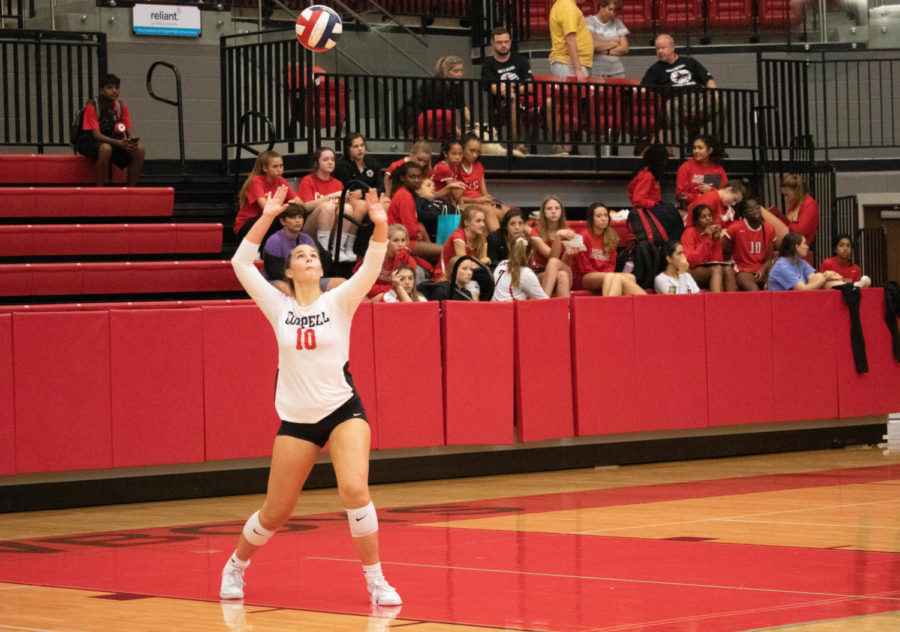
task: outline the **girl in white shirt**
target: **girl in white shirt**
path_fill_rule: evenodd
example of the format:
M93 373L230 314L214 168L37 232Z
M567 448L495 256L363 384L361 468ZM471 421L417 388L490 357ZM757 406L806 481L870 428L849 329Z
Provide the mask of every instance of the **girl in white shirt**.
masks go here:
M536 274L529 268L528 264L533 246L530 240L523 236L516 238L510 246L509 258L500 262L494 272L493 276L495 284L492 301L510 301L549 298L544 291Z
M220 596L224 599L243 599L243 574L252 556L291 515L304 483L325 443L330 441L330 451L338 485L338 494L347 514L354 543L361 560L372 605L401 605L399 594L384 579L379 561L377 516L368 492L368 468L370 431L360 397L356 393L348 370L350 328L353 314L377 278L385 256L387 237L387 215L373 188L365 197L374 230L362 266L347 282L323 294L319 287L323 268L316 248L303 244L294 248L286 262L285 276L293 292L289 297L269 284L253 264L259 244L270 224L283 210L287 187L281 186L274 195L268 194L261 218L253 225L231 261L238 279L273 327L279 351L275 406L282 423L274 443L267 494L262 506L246 523L235 551L223 569Z
M700 294L700 289L693 277L688 273L689 265L680 241L670 240L665 245L663 250L667 264L666 269L654 278L654 287L656 294Z
M392 273L392 289L383 295L382 301L387 303L394 302L427 302L427 298L418 292L415 283L415 271L412 266L405 264L400 264Z

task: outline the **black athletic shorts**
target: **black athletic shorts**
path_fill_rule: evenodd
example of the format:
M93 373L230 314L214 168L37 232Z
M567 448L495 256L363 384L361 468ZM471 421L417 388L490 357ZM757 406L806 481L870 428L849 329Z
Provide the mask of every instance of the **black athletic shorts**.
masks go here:
M76 149L77 153L84 155L93 160L97 160L99 153L99 148L100 142L95 139L90 132L81 134L76 145ZM127 168L131 162L131 156L128 151L116 146L112 146L111 163L122 169Z
M366 414L360 397L354 392L350 399L335 411L319 421L311 424L283 421L277 434L288 436L312 442L320 447L324 447L328 440L332 431L340 424L352 418L360 418L367 421Z

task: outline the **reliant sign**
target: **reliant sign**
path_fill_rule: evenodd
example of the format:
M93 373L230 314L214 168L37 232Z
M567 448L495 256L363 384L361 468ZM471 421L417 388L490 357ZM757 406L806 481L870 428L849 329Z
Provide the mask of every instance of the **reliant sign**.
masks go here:
M201 22L200 11L198 7L166 5L134 4L133 9L133 29L136 34L199 37L201 33Z

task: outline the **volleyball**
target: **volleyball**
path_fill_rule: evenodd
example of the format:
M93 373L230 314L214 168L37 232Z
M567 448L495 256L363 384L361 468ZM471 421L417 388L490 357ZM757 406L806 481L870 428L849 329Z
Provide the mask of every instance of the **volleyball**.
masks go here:
M314 52L321 52L326 51L334 47L342 32L342 22L340 16L329 7L321 5L314 5L307 8L298 16L295 29L298 40L302 46Z

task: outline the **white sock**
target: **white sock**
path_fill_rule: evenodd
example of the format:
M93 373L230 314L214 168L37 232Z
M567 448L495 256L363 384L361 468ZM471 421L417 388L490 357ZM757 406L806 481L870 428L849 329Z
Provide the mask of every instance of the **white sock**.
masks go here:
M367 584L368 585L372 585L379 579L384 579L380 562L370 565L363 565L363 569Z
M250 564L250 560L240 560L237 556L237 552L235 551L230 558L229 563L243 570L247 568Z
M322 231L324 230L317 230L317 237L319 244L321 244L324 249L328 250L328 244L331 230Z
M356 237L356 234L344 233L342 236L342 251L352 252Z

